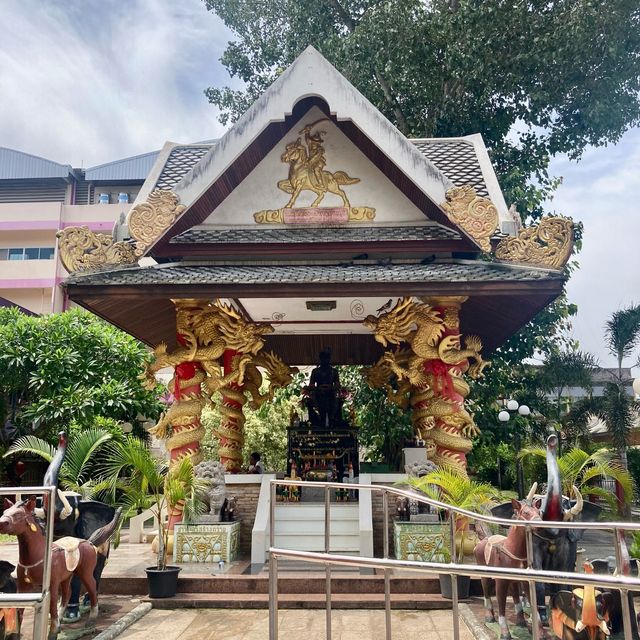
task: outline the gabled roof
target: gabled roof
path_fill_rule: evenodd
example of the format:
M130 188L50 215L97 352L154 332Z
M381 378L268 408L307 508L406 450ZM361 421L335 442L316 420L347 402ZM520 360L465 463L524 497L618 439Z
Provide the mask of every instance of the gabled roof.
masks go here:
M474 187L478 195L490 198L501 215L501 221L508 217L506 204L480 134L475 134L467 136L451 138L407 139L449 179L454 186L462 186L469 185ZM172 147L163 165L159 168L160 172L151 188L172 190L198 163L215 143L209 144L176 145Z
M145 180L159 155L159 151L154 151L143 154L118 160L85 169L85 179L88 181L112 181Z
M203 222L282 138L296 121L313 106L319 107L365 155L393 181L428 217L460 233L465 239L470 236L450 221L439 205L445 202L445 193L455 185L441 169L403 135L321 55L309 46L214 146L210 147L173 188L185 210L169 229L164 231L155 244L159 247L166 245L171 238ZM157 184L166 185L162 180L168 158L162 152L137 200L143 202ZM507 216L506 206L500 197L500 217ZM171 151L179 171L185 164ZM478 171L485 189L489 190L483 173ZM430 141L421 141L424 148ZM186 154L187 146L179 150ZM154 254L153 244L148 252Z
M71 165L58 163L41 157L4 147L0 147L0 179L35 179L58 178L67 178L72 171Z

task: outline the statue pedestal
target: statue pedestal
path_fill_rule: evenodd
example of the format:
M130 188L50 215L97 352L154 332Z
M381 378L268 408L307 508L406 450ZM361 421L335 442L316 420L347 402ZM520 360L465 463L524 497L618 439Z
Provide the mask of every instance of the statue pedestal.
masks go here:
M449 562L451 550L450 539L450 529L448 523L432 523L434 524L394 521L394 547L396 559L429 562Z
M427 452L426 448L422 447L408 447L403 449L403 468L416 462L422 464L427 464Z
M176 563L217 563L221 561L228 563L236 559L238 552L240 525L238 521L228 523L206 524L176 524L174 531L173 560Z

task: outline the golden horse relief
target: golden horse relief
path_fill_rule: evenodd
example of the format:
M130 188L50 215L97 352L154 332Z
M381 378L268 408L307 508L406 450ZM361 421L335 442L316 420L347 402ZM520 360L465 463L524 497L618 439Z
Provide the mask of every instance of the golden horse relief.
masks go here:
M313 123L307 124L299 133L299 137L294 141L287 143L285 149L280 158L282 162L289 165L288 178L277 182L278 188L291 196L286 205L280 209L260 211L254 214L255 221L262 224L279 223L324 223L372 220L375 216L375 209L368 207L352 207L343 187L359 183L361 179L352 177L346 171L340 170L333 172L326 170L326 155L324 143L325 131L312 131L316 125L329 118L323 118ZM341 199L343 207L318 208L327 194L334 194ZM311 191L316 197L308 207L294 207L303 191ZM293 214L303 214L302 217Z

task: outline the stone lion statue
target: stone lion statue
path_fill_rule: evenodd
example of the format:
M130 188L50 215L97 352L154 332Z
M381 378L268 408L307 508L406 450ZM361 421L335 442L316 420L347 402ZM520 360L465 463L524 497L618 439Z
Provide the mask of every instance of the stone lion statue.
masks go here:
M225 476L225 466L218 461L208 460L210 461L204 461L195 466L194 470L197 477L203 479L207 485L206 489L199 497L206 503L209 508L209 512L203 519L209 521L213 520L217 522L220 518L220 511L226 497Z
M405 471L409 477L422 477L433 471L437 470L437 465L432 462L427 460L422 462L418 461L415 461L406 465L405 466Z

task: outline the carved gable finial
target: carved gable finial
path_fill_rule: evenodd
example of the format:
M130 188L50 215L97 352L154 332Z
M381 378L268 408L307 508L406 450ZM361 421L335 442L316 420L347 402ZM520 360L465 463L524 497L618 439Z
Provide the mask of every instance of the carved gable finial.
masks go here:
M460 227L479 244L483 251L489 252L491 248L490 239L498 226L499 218L497 209L490 199L476 195L475 189L471 186L453 187L445 193L447 201L440 205L451 221Z
M570 219L558 217L544 217L538 224L522 229L516 237L503 238L498 244L495 251L495 257L502 261L561 270L571 255L573 248L574 225Z

